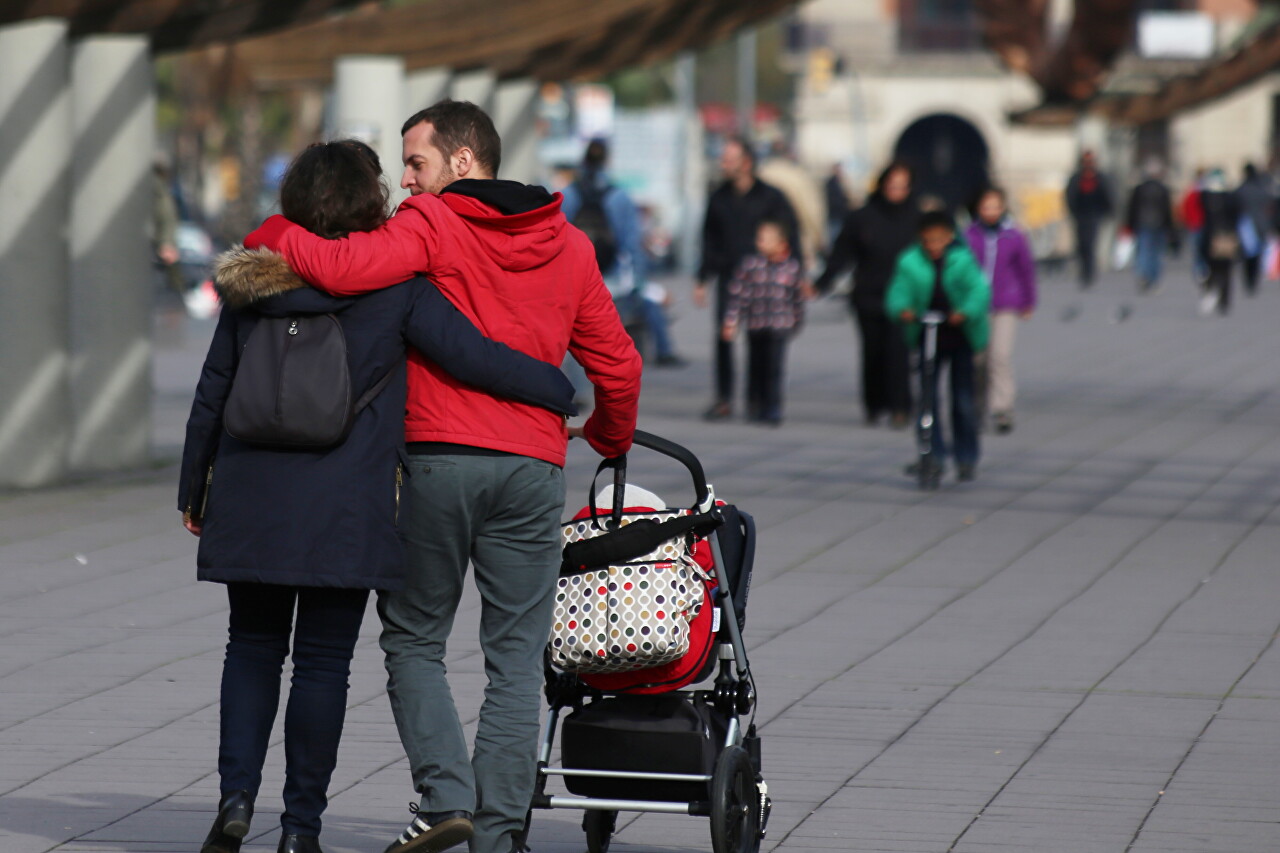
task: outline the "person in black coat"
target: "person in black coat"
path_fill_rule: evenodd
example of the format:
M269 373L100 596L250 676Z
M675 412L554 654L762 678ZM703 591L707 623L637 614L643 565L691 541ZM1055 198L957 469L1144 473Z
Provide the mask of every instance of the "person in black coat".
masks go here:
M908 350L898 325L884 311L884 298L899 257L916 239L920 210L911 193L912 171L905 163L895 162L886 167L879 177L876 189L864 206L848 215L834 244L825 270L816 282L816 288L824 293L831 289L835 280L850 264L854 264L854 286L849 298L861 339L863 402L867 424L874 425L887 413L894 428L904 428L908 423L912 405L908 364Z
M1207 261L1209 272L1201 305L1201 313L1210 314L1216 308L1219 314L1226 314L1230 311L1232 267L1241 256L1241 242L1239 236L1239 224L1242 210L1237 195L1229 191L1222 170L1214 169L1206 176L1201 194L1201 202L1204 213L1204 224L1199 237L1201 250Z
M293 678L285 718L286 778L280 852L315 852L345 712L349 667L370 590L396 589L403 584L404 554L398 526L405 464L406 347L410 345L460 380L513 399L574 415L572 386L557 368L488 339L431 284L420 278L357 298L336 298L309 288L274 252L236 248L219 259L214 280L224 305L200 378L187 427L178 500L186 528L199 537L198 578L227 584L230 607L229 639L222 677L219 761L222 801L202 853L236 853L248 830L279 698L281 671L293 633ZM356 417L343 443L323 450L274 449L238 441L223 429L222 417L243 347L261 317L333 314L345 337L353 394L360 395L390 371L391 381ZM311 146L293 162L281 187L284 214L323 237L373 229L385 219L387 194L376 155L361 142L347 141Z
M702 260L693 296L697 307L705 307L708 301L707 292L713 281L715 285L715 398L703 416L710 421L731 417L734 385L734 343L721 338L720 334L728 299L728 286L741 261L755 250L755 237L761 221L773 221L782 224L791 246L799 246L799 230L794 210L780 190L758 179L754 154L747 140L735 137L725 141L720 164L726 180L709 196L703 229Z
M1065 198L1068 209L1075 225L1076 247L1079 263L1079 278L1081 287L1086 289L1092 286L1096 277L1096 244L1103 220L1113 215L1114 206L1109 178L1098 169L1095 154L1087 149L1081 155L1078 169L1070 178L1065 189Z

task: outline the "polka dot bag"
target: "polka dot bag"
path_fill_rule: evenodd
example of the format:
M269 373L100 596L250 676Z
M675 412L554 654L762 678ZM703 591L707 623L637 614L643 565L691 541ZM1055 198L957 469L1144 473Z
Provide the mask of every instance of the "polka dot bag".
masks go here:
M565 671L585 673L619 673L663 665L679 659L689 650L689 625L701 610L706 596L706 573L692 558L691 543L685 538L664 541L659 547L633 561L590 570L562 574L558 581L549 650L553 665ZM562 528L565 545L607 533L602 521L594 523L586 509ZM622 515L622 526L643 518L662 522L687 512L683 510L652 510L631 507Z

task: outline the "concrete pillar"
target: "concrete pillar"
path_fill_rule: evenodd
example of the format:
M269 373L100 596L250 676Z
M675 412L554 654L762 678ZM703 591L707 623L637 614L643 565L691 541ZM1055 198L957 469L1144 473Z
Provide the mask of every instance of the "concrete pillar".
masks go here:
M675 65L675 94L681 129L680 209L677 227L677 262L681 271L691 277L696 275L700 262L702 221L705 208L706 192L705 160L701 126L696 103L696 54L692 51L684 51L678 55Z
M535 123L537 113L538 83L529 79L501 82L494 92L492 117L502 142L502 160L499 177L524 183L540 183L542 170L538 159Z
M405 81L403 60L398 57L376 56L343 56L335 61L334 126L332 136L336 138L352 137L366 142L378 153L385 175L393 192L393 202L400 200L408 194L398 190L401 174L401 152L400 129L407 115L403 113Z
M147 463L150 446L151 348L151 311L155 286L151 241L154 189L153 171L155 114L154 75L146 36L101 36L76 41L71 50L74 179L70 182L70 379L73 425L68 464L77 473L133 468Z
M450 96L456 100L472 102L492 115L494 94L496 87L496 77L491 71L483 69L456 74L452 80Z
M405 85L405 103L402 111L406 119L415 113L432 105L449 96L453 75L452 68L430 68L411 72L407 75Z
M32 487L50 484L65 476L71 418L67 379L68 278L67 225L71 178L72 125L66 21L44 19L0 28L0 365L0 487Z

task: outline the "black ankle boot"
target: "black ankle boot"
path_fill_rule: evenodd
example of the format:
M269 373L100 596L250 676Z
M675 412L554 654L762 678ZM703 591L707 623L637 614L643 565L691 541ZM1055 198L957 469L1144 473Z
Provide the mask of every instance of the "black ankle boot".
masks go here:
M201 849L201 853L239 853L242 841L248 832L253 813L254 805L253 796L247 791L241 790L228 793L221 798L217 817Z
M281 837L276 853L323 853L316 836L307 836L292 834L286 834Z

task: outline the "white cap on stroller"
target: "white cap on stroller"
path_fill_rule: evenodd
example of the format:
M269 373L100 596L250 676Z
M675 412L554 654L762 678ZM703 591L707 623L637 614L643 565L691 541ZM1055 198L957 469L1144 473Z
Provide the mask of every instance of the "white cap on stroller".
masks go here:
M626 483L624 493L624 507L647 507L656 510L662 510L667 508L665 501L657 495L648 490L630 483ZM605 486L597 493L596 500L597 511L612 512L614 486L610 484Z

